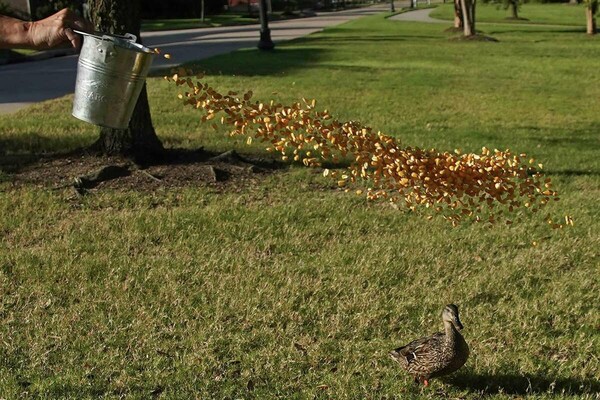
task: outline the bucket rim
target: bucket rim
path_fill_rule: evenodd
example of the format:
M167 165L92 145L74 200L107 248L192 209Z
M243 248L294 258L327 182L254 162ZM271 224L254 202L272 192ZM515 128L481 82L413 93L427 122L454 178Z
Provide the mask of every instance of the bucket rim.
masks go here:
M83 36L90 36L98 40L109 41L120 47L132 50L154 55L155 54L154 50L141 44L136 42L137 37L133 34L127 33L124 35L111 34L98 31L87 32L76 30L72 31ZM126 42L127 46L122 45Z

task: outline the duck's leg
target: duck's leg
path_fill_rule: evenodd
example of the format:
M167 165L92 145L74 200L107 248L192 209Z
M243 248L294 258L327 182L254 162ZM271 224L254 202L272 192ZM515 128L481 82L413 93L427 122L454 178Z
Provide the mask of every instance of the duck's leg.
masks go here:
M415 376L414 378L414 382L418 385L423 384L426 388L429 384L429 382L427 378L422 376Z
M422 384L426 387L429 385L429 382L427 377L423 376L415 376L415 380L414 380L417 385Z

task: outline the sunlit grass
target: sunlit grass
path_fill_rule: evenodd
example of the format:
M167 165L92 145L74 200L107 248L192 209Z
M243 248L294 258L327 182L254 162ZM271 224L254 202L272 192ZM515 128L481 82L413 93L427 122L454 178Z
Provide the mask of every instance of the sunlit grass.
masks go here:
M600 94L596 43L582 34L558 29L485 25L480 27L500 43L451 42L438 24L401 23L373 16L280 46L272 54L246 50L200 62L195 68L208 71L207 81L222 90L253 89L257 99L290 102L307 96L341 119L356 119L399 138L406 145L470 151L484 146L526 152L543 163L562 198L548 210L553 216L574 215L575 227L551 231L539 215L524 215L523 223L508 227L461 226L455 230L441 220L428 221L381 204L366 203L363 198L336 191L328 180L300 166L267 178L254 186L222 194L205 187L149 193L100 191L77 200L67 200L71 193L0 183L0 392L3 397L88 398L106 397L223 398L439 398L439 389L450 398L506 398L510 395L532 398L596 398L600 369L600 315L597 311L600 173L597 99ZM459 304L473 356L453 381L433 381L430 389L418 389L385 354L396 346L440 328L440 309L448 302ZM0 149L12 153L55 151L90 144L97 135L95 128L71 118L69 97L36 105L11 116L0 116ZM244 143L200 123L198 112L182 108L174 87L157 77L148 81L153 117L158 134L168 146L247 149Z
M577 26L584 29L586 24L585 9L585 5L581 4L575 5L568 3L545 4L533 3L528 3L520 5L518 11L519 17L525 19L516 21L508 19L512 16L511 10L505 8L499 4L484 4L477 3L476 20L479 22L494 22L524 24L540 24ZM454 9L452 4L445 4L440 6L432 12L431 17L436 18L450 20L454 19Z

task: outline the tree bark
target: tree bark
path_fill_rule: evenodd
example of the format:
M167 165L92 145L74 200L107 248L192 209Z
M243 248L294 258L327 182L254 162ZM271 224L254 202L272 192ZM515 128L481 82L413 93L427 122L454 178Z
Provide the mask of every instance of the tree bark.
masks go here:
M518 12L518 2L515 0L514 0L510 2L510 3L512 14L512 18L515 19L519 19Z
M162 144L156 135L152 122L145 84L137 102L128 128L123 130L107 128L101 128L100 137L93 147L103 154L116 154L129 156L146 161L150 161L160 156L164 151ZM139 42L141 25L140 8L140 0L89 0L90 15L96 30L107 33L118 34L130 33L136 35Z
M147 92L144 85L135 107L128 129L120 130L122 129L102 128L99 138L93 146L93 148L104 154L111 155L120 155L131 156L138 161L143 162L150 162L157 159L164 153L164 149L153 128L148 102Z
M463 24L463 35L466 37L473 36L475 33L475 0L461 0L461 5Z
M470 17L471 31L474 36L476 33L476 17L475 19L476 11L476 0L470 0L470 4L471 8L469 13Z
M586 7L586 12L587 28L586 30L587 34L592 35L596 34L596 28L595 9L596 7L592 3Z
M463 28L463 19L461 5L461 1L459 0L454 0L454 28L460 29Z

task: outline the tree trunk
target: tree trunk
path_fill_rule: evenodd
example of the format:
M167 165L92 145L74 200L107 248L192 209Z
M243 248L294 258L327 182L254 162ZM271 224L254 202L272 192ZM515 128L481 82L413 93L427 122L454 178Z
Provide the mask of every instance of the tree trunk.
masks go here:
M100 133L100 137L92 147L104 154L132 156L136 161L145 162L150 162L160 157L164 151L162 144L156 135L153 127L149 108L146 88L144 86L135 107L128 129L120 130L122 129L102 128Z
M470 0L471 9L470 10L470 17L471 31L474 36L476 33L476 17L475 19L476 11L476 0Z
M204 23L205 21L205 0L201 0L201 23Z
M459 0L454 0L454 28L460 29L463 28L463 19L461 7L461 1Z
M93 147L104 154L119 154L149 161L157 158L164 150L162 144L156 135L152 122L145 84L137 101L128 129L123 130L107 128L101 128L100 137ZM140 14L140 0L92 0L88 2L93 24L98 31L116 34L130 33L136 35L139 42L141 21Z
M518 14L518 2L514 0L510 2L510 3L512 14L512 18L515 19L519 19Z
M596 29L595 8L593 4L591 4L586 7L586 9L587 29L586 30L587 34L592 35L596 34Z
M475 33L475 0L461 0L461 7L463 19L463 33L465 37L473 36Z

